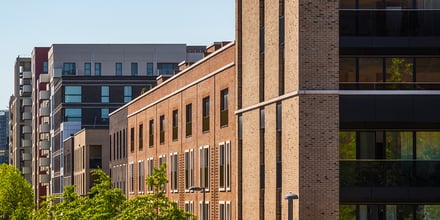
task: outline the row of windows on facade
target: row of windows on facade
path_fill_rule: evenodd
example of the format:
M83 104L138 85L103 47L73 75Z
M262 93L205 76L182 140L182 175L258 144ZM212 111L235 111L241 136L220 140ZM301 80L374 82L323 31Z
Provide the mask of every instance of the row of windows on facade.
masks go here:
M146 76L170 75L174 74L177 69L178 71L178 63L157 63L156 68L156 72L154 72L154 63L146 63ZM76 63L63 63L63 67L62 74L67 76L72 75L81 75L77 73ZM86 76L92 76L92 63L84 63L84 69L82 75ZM123 76L123 63L117 62L115 65L115 76ZM131 66L130 72L131 70L131 76L137 76L139 73L138 62L132 62L130 68ZM94 63L94 76L101 76L102 72L102 63Z
M440 2L436 1L428 0L340 0L340 8L343 9L394 9L392 10L401 9L440 9Z
M184 184L185 192L192 192L189 187L197 185L204 188L207 193L210 189L210 174L211 170L210 153L210 148L209 145L200 147L198 155L199 167L199 180L197 184L194 179L195 171L194 160L195 162L195 153L194 149L185 150L183 157L184 157ZM129 194L134 194L135 190L135 165L137 168L137 174L138 190L139 194L148 193L152 193L154 188L146 186L146 177L147 177L153 174L154 162L154 158L152 157L146 159L146 168L144 160L139 160L137 164L133 162L129 163L128 172L128 187ZM231 142L229 141L219 143L219 159L218 164L219 180L219 191L231 191ZM169 189L171 193L178 193L179 174L178 152L169 153L169 159L167 169L169 172ZM160 155L158 158L159 167L166 162L166 155ZM166 191L168 186L165 186ZM148 189L145 191L145 186Z
M67 103L79 103L83 102L82 97L82 86L64 86L64 102ZM110 86L103 85L102 87L101 85L101 103L109 103L110 101ZM124 102L126 103L132 100L132 86L124 86Z
M231 220L232 218L231 201L219 201L218 204L219 216L219 220ZM209 201L205 201L204 207L202 201L200 201L199 204L199 212L198 219L205 220L209 220L210 216L210 203ZM191 213L195 214L194 211L194 205L193 201L185 201L184 208L185 211Z
M220 93L220 126L224 127L228 126L229 119L228 118L228 89L223 89ZM210 128L210 97L208 96L202 99L202 132L209 132ZM186 105L185 110L185 133L186 137L190 137L192 134L192 116L193 118L192 109L192 103ZM174 141L178 140L178 136L179 130L178 109L172 111L172 140ZM165 115L161 115L159 118L159 144L165 144ZM150 118L148 126L149 131L148 132L149 144L150 148L154 146L154 120ZM143 141L144 127L142 123L138 127L138 144L139 150L143 150L144 143ZM130 143L130 151L133 152L135 148L135 128L131 128Z
M65 108L64 111L64 121L67 122L82 122L83 116L83 110L86 111L86 110L79 108ZM99 118L95 117L94 119L96 123L101 122L108 122L109 116L109 112L110 112L109 108L99 108L101 109L96 109L100 111L100 116ZM88 111L92 110L94 109L88 109Z

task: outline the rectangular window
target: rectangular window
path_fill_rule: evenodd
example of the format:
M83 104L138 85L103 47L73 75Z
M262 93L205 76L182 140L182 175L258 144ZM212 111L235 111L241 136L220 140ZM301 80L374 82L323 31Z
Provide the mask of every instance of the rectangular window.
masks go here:
M225 89L221 91L220 104L220 125L223 127L228 125L228 89Z
M231 206L230 201L220 201L219 204L219 220L231 220Z
M138 138L139 145L138 148L139 146L139 151L142 151L143 149L143 124L141 124L139 125Z
M157 70L158 74L156 75L173 75L175 70L179 69L178 68L178 63L157 63Z
M132 87L130 86L124 86L124 102L126 103L131 101L132 97Z
M186 136L188 137L192 135L192 104L187 104L186 107L186 129L185 133L186 131Z
M230 188L231 174L230 170L231 168L231 162L230 141L228 141L220 143L219 148L219 187L220 191L230 191L231 187Z
M173 117L172 122L172 137L173 141L176 141L178 138L178 110L174 110L172 113Z
M82 117L82 113L80 108L68 108L64 109L64 121L69 122L81 122Z
M130 151L133 152L134 152L134 148L136 147L134 147L135 141L134 143L135 139L135 130L136 129L132 128L129 130L131 131L130 138Z
M210 213L209 208L209 201L205 201L205 202L204 206L202 202L200 202L199 207L199 209L200 215L199 215L201 220L209 220L209 211Z
M153 70L154 72L153 67L153 63L147 63L147 76L153 76Z
M48 61L44 61L43 64L43 73L48 73Z
M194 153L193 149L189 149L191 150L185 150L184 158L185 174L185 191L187 191L188 192L190 187L194 185Z
M104 103L109 103L109 86L101 86L101 102Z
M122 63L116 63L115 66L115 75L118 76L122 76Z
M91 76L91 63L84 63L84 75L87 76Z
M203 97L202 104L202 112L203 116L202 123L202 131L205 132L209 131L209 103L209 96L204 98Z
M133 76L137 76L138 74L138 63L131 63L131 75Z
M147 177L151 176L152 174L153 176L154 162L154 161L152 157L147 159ZM153 188L152 186L148 186L148 193L153 193Z
M76 64L74 63L63 63L63 70L62 75L65 76L71 76L76 75Z
M102 108L101 111L101 122L108 122L109 116L109 109L107 108Z
M170 154L170 161L171 179L171 192L178 192L178 156L177 152Z
M67 103L80 103L82 100L82 87L80 86L64 86L64 102Z
M184 211L187 212L192 213L193 215L194 211L193 201L185 201ZM188 220L192 219L193 218L188 218Z
M154 120L151 119L149 122L149 146L152 147L153 147L154 143Z
M199 165L200 170L199 175L199 182L200 186L205 188L206 191L209 191L209 164L210 166L209 159L209 145L201 147L200 148L199 153L200 163L200 167Z
M129 165L129 170L128 177L130 182L129 183L129 194L134 194L134 164L132 161Z
M138 179L139 183L139 187L138 185L139 190L139 194L143 194L144 193L145 185L145 177L144 170L145 166L144 165L144 161L142 160L141 159L138 163L138 170L139 170L138 174L139 180Z
M101 63L95 63L95 76L101 76Z
M159 166L161 166L166 163L166 155L159 155ZM164 192L166 191L167 185L166 183L163 187ZM167 169L166 167L166 169L165 172Z
M162 115L160 117L159 127L160 126L159 130L160 134L160 144L164 144L165 138L165 117L166 116Z

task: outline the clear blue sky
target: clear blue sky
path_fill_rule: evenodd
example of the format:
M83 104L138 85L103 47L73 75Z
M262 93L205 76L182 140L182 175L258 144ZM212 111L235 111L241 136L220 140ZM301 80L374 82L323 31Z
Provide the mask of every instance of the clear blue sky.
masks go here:
M0 8L0 72L1 76L0 87L0 109L7 109L10 96L13 92L13 70L14 62L17 56L30 56L33 47L51 46L56 43L185 43L195 45L206 45L215 41L234 40L235 30L235 0L229 0L102 0L76 0L72 1L58 0L26 0L18 1L12 0L3 2Z

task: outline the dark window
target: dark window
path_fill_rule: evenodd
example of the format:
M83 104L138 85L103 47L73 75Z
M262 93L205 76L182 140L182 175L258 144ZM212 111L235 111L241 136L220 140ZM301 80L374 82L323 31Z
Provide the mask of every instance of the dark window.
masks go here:
M187 104L186 107L186 135L187 137L192 135L192 104Z
M149 76L153 76L154 75L153 72L154 71L153 68L153 63L147 63L147 75Z
M138 136L139 146L138 146L140 151L144 150L143 149L143 124L141 124L139 125Z
M102 108L101 111L101 122L107 123L109 118L109 109L107 108Z
M174 71L177 70L178 70L178 64L176 63L157 63L157 75L170 75L174 74Z
M137 76L138 74L138 63L131 63L131 75L133 76Z
M173 116L172 123L172 137L173 141L177 140L178 138L178 110L174 110L172 113L172 118Z
M76 75L76 64L74 63L64 63L63 66L63 70L62 74L65 75Z
M69 122L73 122L71 121L77 122L81 122L82 116L81 112L82 113L80 108L68 108L64 109L64 121Z
M100 145L90 145L89 155L89 168L92 169L97 169L102 168L102 146Z
M116 63L115 66L115 72L116 76L122 76L122 63Z
M228 89L225 89L220 92L221 94L220 101L220 124L222 127L228 125Z
M132 98L132 87L130 86L124 86L124 103L130 102Z
M104 103L109 103L109 86L101 86L101 102Z
M101 63L95 63L95 76L101 76Z
M209 131L209 100L209 96L204 98L203 97L202 104L202 112L203 116L202 123L202 131L205 132Z
M44 73L48 73L48 61L44 61L46 62L43 62L43 71Z
M161 117L160 115L160 120L159 124L160 128L159 127L160 137L160 144L164 144L165 136L165 117L163 114Z
M84 75L86 76L90 76L91 74L91 63L84 63Z
M149 145L151 148L154 144L154 120L150 120L149 123Z
M130 137L130 151L133 152L134 152L134 150L135 146L134 148L135 140L135 129L133 128L131 128L130 131L131 132Z

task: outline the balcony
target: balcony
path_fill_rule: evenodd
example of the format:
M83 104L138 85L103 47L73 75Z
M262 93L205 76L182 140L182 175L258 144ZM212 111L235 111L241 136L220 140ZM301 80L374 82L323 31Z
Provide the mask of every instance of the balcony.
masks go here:
M23 98L22 101L23 99L23 104L21 105L26 106L31 106L32 104L32 98Z
M50 165L50 158L40 158L38 159L39 161L39 165L42 167L49 167Z
M50 142L47 140L41 140L39 144L39 149L42 150L49 150L50 148Z
M49 100L50 98L50 91L40 91L39 94L39 99L42 100Z
M31 167L22 167L21 172L22 170L22 174L26 175L27 174L31 174L32 172L32 171Z
M39 82L42 83L48 83L50 82L50 78L49 74L40 74L39 78Z
M24 134L28 134L32 133L32 127L30 126L23 126L22 133Z
M50 108L45 106L46 107L40 107L39 112L39 116L41 117L50 116Z
M39 132L42 133L49 133L50 131L50 124L46 123L45 124L41 124L39 128Z
M63 73L62 69L54 69L53 72L53 77L56 78L60 78L62 75L62 71Z
M23 161L31 161L32 160L32 156L31 153L22 153L21 157Z
M24 71L22 75L22 78L25 79L31 79L32 77L32 73L29 71Z
M50 183L50 175L46 174L40 174L39 177L39 182L42 183Z
M32 90L32 86L30 85L23 85L21 89L20 94L22 96L29 96L31 94Z
M30 112L25 112L23 113L22 114L22 119L25 120L32 120L32 113Z
M22 147L27 148L27 147L31 147L32 144L31 141L32 140L22 139Z

